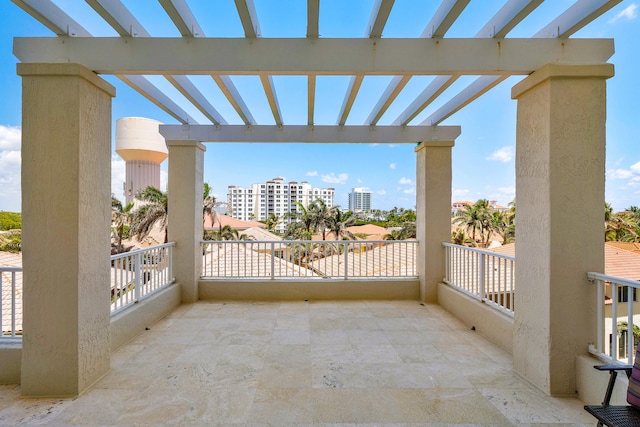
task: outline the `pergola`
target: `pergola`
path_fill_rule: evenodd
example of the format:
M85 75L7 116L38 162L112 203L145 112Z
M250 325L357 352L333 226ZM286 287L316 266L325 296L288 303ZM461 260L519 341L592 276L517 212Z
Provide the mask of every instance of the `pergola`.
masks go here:
M183 37L153 38L120 0L85 0L120 36L95 37L50 0L12 0L55 33L58 37L14 39L14 54L19 58L18 73L23 77L23 190L25 336L23 340L22 389L24 395L78 394L109 370L109 300L103 297L109 283L109 213L111 134L111 100L116 90L98 74L113 74L182 123L160 127L169 147L169 234L176 244L174 265L184 304L197 301L201 254L200 248L204 142L271 142L420 143L417 147L417 225L420 248L418 260L422 300L437 301L437 285L445 275L442 242L450 239L451 149L460 133L459 126L439 126L443 121L512 75L527 76L511 90L518 103L516 165L518 208L517 290L513 356L516 370L550 395L575 393L575 356L586 352L588 343L595 340L595 289L589 288L585 272L603 270L602 223L604 180L606 79L613 76L613 66L607 62L614 52L612 39L573 39L569 37L622 0L580 0L530 38L516 39L505 37L543 0L509 0L474 37L454 39L444 37L470 0L443 0L419 38L393 39L381 37L395 0L376 0L364 38L319 38L319 0L307 0L307 33L305 38L262 38L253 0L234 0L246 36L242 38L206 38L204 32L185 0L158 0ZM308 107L307 126L284 124L272 76L306 76ZM335 125L314 124L317 76L351 76ZM260 78L275 124L258 124L229 76L252 75ZM345 124L366 76L393 76L388 86L361 126ZM437 76L389 126L377 123L413 76ZM231 126L189 76L210 75L245 124ZM200 124L146 77L162 74L211 122ZM446 101L439 98L460 76L478 76L476 80ZM413 119L436 100L445 102L419 124ZM41 212L43 204L53 208L44 218Z

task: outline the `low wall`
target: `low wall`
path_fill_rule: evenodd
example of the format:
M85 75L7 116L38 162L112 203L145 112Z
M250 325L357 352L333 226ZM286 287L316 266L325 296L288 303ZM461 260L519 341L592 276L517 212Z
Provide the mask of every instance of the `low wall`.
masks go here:
M586 404L592 405L602 403L607 387L610 375L607 371L599 371L593 368L594 365L600 365L607 364L590 355L581 355L576 357L576 386L579 398ZM626 405L626 395L628 384L628 380L623 371L619 371L611 400L611 404L618 405Z
M150 326L170 313L181 303L180 284L173 284L157 292L128 308L111 317L111 349L114 351L129 341Z
M312 300L354 300L358 299L419 300L420 287L418 279L376 280L337 280L327 279L309 280L302 281L290 280L235 280L231 281L217 280L199 280L199 298L203 300L247 300L270 301Z
M0 344L0 384L15 384L20 383L21 369L21 362L22 346L21 342L4 342Z
M438 303L470 328L475 326L475 331L484 336L490 341L512 354L513 336L513 318L491 307L484 303L456 290L450 286L443 283L438 284Z

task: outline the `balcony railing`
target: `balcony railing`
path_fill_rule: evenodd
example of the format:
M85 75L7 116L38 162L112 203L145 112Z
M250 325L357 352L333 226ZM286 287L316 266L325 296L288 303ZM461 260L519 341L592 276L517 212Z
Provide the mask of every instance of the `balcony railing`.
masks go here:
M591 272L587 274L589 280L597 285L597 342L589 349L592 353L606 360L629 364L633 364L635 350L640 334L640 330L636 329L640 322L640 307L637 303L640 286L640 282L613 276Z
M248 279L343 279L366 278L386 279L417 278L416 261L417 241L389 241L385 240L373 241L348 240L332 241L291 241L201 241L203 253L203 267L201 276L206 279L225 278Z
M174 282L172 263L172 251L174 242L164 244L112 256L111 261L111 313L113 314L118 311L169 285Z
M489 251L447 243L443 243L446 251L446 275L444 282L449 285L512 316L514 312L514 275L515 257L499 254Z
M0 266L0 317L2 321L2 327L0 339L12 339L21 338L22 332L22 267L12 267Z

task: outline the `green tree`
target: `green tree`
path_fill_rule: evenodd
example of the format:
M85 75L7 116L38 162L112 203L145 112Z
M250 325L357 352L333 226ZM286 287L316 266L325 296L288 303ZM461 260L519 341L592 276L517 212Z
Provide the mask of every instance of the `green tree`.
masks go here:
M351 232L347 228L355 224L356 218L352 211L344 212L341 211L338 206L335 206L330 209L329 215L325 221L327 229L334 234L336 240L346 239L344 238L355 240L356 236Z
M21 229L21 214L19 213L0 211L0 231L12 230L16 230Z
M168 200L167 193L151 186L149 186L137 194L136 198L145 203L134 211L131 218L131 232L140 240L148 235L154 225L159 224L164 231L164 242L168 243L167 217L168 211Z
M270 213L265 223L268 231L274 231L277 226L281 221L280 217L274 213Z
M15 229L11 230L5 231L0 231L0 251L6 252L17 253L21 252L21 229Z
M113 233L116 240L115 253L122 253L124 249L122 244L122 240L127 237L128 229L130 226L131 215L134 204L130 203L125 206L122 205L121 201L112 194L111 199L111 208Z

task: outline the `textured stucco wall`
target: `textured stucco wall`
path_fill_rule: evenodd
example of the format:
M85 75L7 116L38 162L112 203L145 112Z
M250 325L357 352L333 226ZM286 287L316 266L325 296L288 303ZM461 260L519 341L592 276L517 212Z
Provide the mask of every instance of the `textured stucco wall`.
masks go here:
M586 276L587 271L604 271L603 241L606 92L605 79L612 74L612 66L564 66L550 63L514 87L511 95L518 100L516 161L517 237L515 280L518 288L515 297L514 344L514 369L543 390L551 395L574 395L576 390L575 356L588 352L588 344L595 341L596 325L596 288L588 283Z
M177 282L181 284L182 298L182 303L192 303L198 300L198 281L200 276L202 259L202 250L200 245L203 235L203 214L202 209L203 187L204 155L205 148L199 141L166 141L169 148L168 181L168 240L177 243L173 251L173 271Z
M452 174L451 153L454 142L440 141L434 142L424 141L416 149L416 211L417 215L416 228L418 245L417 265L420 282L420 300L427 302L437 302L437 286L445 276L445 250L441 243L451 241L451 210Z
M21 391L26 396L56 396L77 395L108 371L110 359L109 327L110 247L109 231L110 221L111 98L116 91L92 72L76 64L18 64L18 72L23 78L22 187L24 307L24 330L22 358Z
M14 343L10 344L2 343L0 346L0 359L3 363L0 363L0 384L13 384L20 383L21 369L22 345L21 343Z

